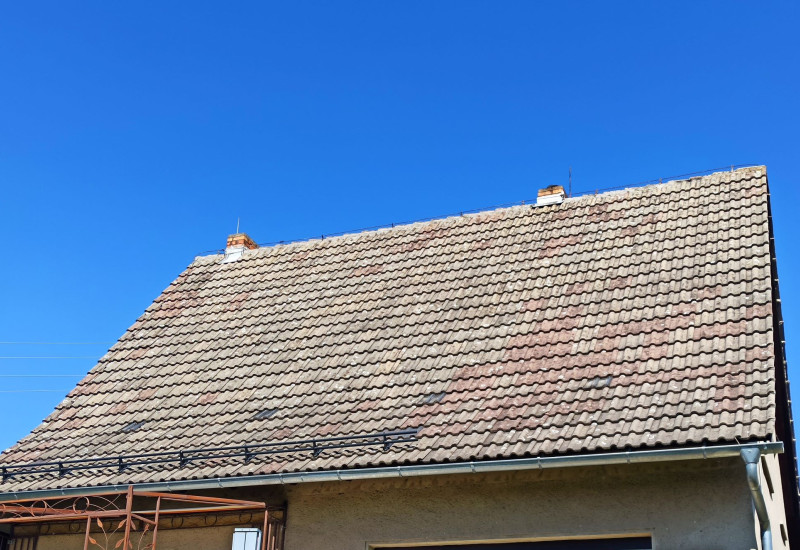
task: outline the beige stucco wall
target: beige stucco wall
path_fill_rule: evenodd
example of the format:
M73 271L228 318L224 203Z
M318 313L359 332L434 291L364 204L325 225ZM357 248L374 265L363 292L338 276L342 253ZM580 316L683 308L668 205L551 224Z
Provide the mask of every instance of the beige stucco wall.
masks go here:
M781 550L790 548L783 536L787 533L786 517L784 507L782 482L779 469L778 455L763 455L760 463L759 474L772 529L773 550ZM759 521L755 516L754 521ZM759 550L761 546L759 539Z
M431 476L401 479L287 485L284 495L289 505L285 550L363 550L384 544L504 540L531 540L547 538L636 534L651 534L656 550L745 550L758 547L757 536L743 462L738 458L655 465L634 465L486 474ZM227 550L231 547L232 527L159 531L159 550ZM41 537L38 550L68 550L82 548L82 537ZM208 493L235 498L275 498L274 488Z
M290 489L286 550L362 550L381 543L483 541L495 539L528 540L537 538L645 533L653 534L654 548L661 550L734 550L755 548L756 538L743 461L735 459L656 466L629 466L467 476L446 476L393 481L355 482L350 484L298 485Z
M219 527L216 528L160 530L158 534L158 541L157 550L230 550L234 527ZM84 534L72 536L40 536L36 550L83 550ZM93 534L104 547L106 542L100 536ZM134 537L134 549L138 548L138 537ZM109 547L114 548L113 540ZM97 546L89 546L97 550Z

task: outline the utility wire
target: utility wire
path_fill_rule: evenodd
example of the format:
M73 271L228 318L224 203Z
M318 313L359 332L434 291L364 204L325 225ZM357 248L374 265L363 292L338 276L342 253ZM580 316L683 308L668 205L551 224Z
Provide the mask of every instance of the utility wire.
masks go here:
M46 359L50 360L65 359L98 359L98 356L0 356L0 359L23 359L27 360L38 359Z
M0 345L109 345L117 342L104 342L100 341L94 342L70 342L26 341L0 341Z
M72 390L71 389L67 390L51 390L45 389L39 390L33 389L35 390L0 390L0 393L51 393L55 392L59 393L63 393L65 394Z
M87 375L83 374L0 374L0 378L70 378L83 377Z

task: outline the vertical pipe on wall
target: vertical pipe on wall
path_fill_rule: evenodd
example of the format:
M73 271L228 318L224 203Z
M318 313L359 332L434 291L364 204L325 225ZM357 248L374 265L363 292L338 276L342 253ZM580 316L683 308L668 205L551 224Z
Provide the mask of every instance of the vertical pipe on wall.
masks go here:
M763 493L759 472L760 452L757 448L751 449L742 449L741 454L746 466L748 484L750 489L753 502L759 520L762 542L762 550L772 550L772 532L767 508Z

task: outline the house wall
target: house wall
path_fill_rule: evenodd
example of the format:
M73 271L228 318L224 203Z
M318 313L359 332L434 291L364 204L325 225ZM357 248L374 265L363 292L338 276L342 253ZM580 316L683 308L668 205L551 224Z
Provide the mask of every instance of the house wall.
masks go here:
M231 550L231 546L234 527L220 527L214 528L159 530L157 550ZM84 534L66 536L62 535L56 536L40 536L38 542L36 550L82 550L84 543ZM90 545L90 549L106 548L105 541L95 534L94 535L102 545L101 547ZM118 539L114 538L108 546L109 550L115 547L115 543ZM138 550L138 538L134 536L134 550ZM149 542L149 538L145 543Z
M758 536L743 462L739 458L650 465L634 465L484 474L431 476L397 479L298 484L284 487L288 510L285 550L364 550L385 545L466 542L534 540L550 538L650 534L656 550L732 550L757 548ZM233 527L159 531L159 550L230 550ZM69 550L82 548L83 537L41 536L38 550ZM209 495L248 499L274 497L274 488L265 487L205 493Z
M757 539L743 461L737 459L671 465L632 465L628 466L465 476L446 476L390 481L362 481L345 484L296 485L290 489L286 550L363 550L386 543L475 542L500 539L513 540L648 533L653 537L654 548L661 550L744 550L756 547Z
M788 535L787 524L784 506L782 481L779 468L778 455L763 455L761 460L759 469L762 491L764 495L772 530L773 548L776 550L789 549L788 542L784 537ZM756 516L754 522L758 521ZM759 550L761 546L759 541Z

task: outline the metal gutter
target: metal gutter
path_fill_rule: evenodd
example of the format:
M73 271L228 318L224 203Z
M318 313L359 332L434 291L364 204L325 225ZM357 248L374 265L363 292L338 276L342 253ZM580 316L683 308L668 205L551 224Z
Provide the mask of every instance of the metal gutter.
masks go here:
M578 455L462 462L439 464L405 465L365 468L269 474L263 475L214 478L165 482L153 482L134 484L136 490L169 492L284 484L425 476L432 475L461 474L610 465L633 464L740 457L744 451L751 450L766 454L783 453L783 442L768 442L669 449L659 449ZM126 492L130 484L79 487L45 490L17 491L0 493L0 502L11 500L94 495Z
M757 448L741 449L741 456L746 465L747 477L754 506L759 520L762 544L761 550L772 550L772 531L768 512L763 492L759 470L761 451Z

